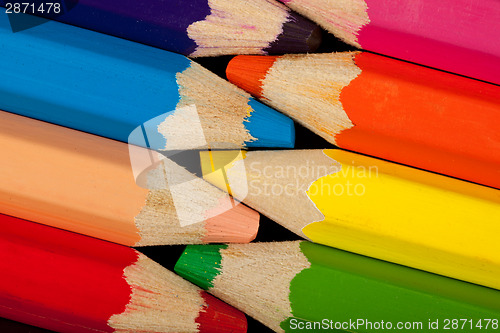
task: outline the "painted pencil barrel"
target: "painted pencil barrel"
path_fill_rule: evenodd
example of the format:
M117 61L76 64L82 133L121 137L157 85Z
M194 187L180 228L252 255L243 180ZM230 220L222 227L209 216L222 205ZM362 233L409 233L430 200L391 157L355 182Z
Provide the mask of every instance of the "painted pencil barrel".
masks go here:
M266 146L293 147L294 139L293 122L281 114L257 102L244 92L183 56L136 43L52 21L16 33L12 32L7 15L1 14L0 19L0 70L4 78L0 84L0 109L128 143L130 133L139 128L147 134L147 147L157 150L177 150L197 148L205 146L224 148ZM131 139L130 143L144 145L142 141Z
M351 332L368 332L396 330L431 332L457 328L457 322L466 332L497 331L500 317L500 291L479 286L374 259L303 241L290 242L260 243L229 245L188 246L174 268L177 273L257 319L277 332L311 331L315 332L341 330Z

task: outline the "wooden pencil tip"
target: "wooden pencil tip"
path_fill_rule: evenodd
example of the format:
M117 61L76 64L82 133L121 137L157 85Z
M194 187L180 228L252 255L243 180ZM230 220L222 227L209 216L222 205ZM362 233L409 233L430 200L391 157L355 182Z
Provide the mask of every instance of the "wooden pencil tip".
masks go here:
M317 24L302 16L290 10L287 21L283 25L281 34L264 51L268 54L306 53L316 51L320 45L322 40L322 31Z
M207 290L213 287L213 281L220 272L221 262L222 258L220 252L221 249L226 249L228 245L188 245L174 267L174 271L180 276L206 290Z
M248 132L255 140L247 141L245 143L246 147L271 147L294 148L295 142L295 129L293 120L285 115L280 113L265 105L254 100L256 99L250 98L247 104L252 108L244 122L245 128Z
M259 228L259 223L260 217L259 213L242 204L236 204L232 209L226 210L218 214L211 218L206 220L205 227L206 233L203 239L203 243L247 243L255 239Z
M206 306L200 313L196 321L199 325L199 332L204 333L213 333L217 332L226 333L243 333L247 331L247 323L246 316L240 311L223 302L203 291L202 290L201 295L205 302Z
M228 64L226 71L226 76L230 82L245 90L257 98L262 98L262 83L266 76L269 70L273 65L278 56L253 56L241 55L233 58Z
M322 30L318 25L311 33L309 37L306 42L307 42L311 51L309 52L313 52L315 51L320 47L322 40Z

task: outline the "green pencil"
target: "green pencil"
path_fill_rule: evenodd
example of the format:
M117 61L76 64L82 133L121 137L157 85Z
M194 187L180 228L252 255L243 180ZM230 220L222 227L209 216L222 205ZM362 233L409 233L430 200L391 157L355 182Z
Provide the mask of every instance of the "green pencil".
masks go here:
M465 332L499 332L500 291L495 290L398 265L303 241L287 242L217 245L200 245L188 246L174 268L177 273L230 304L237 307L277 332L344 330L350 332L369 332L389 330L419 332L442 332L447 330Z

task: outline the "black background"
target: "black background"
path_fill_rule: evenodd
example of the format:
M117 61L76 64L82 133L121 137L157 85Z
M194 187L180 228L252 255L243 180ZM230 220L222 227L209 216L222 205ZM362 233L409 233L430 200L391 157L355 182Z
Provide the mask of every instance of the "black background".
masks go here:
M301 238L296 235L262 215L261 215L259 232L254 242L284 241L287 240L296 240ZM156 262L173 271L174 265L184 249L184 246L155 246L149 247L136 248L140 251ZM296 123L295 122L296 134L295 149L319 149L332 147L332 145L318 136ZM193 59L197 62L221 77L225 78L225 69L232 56L225 56L213 58L199 58ZM0 318L0 333L14 332L25 333L52 332L50 331ZM344 51L353 50L353 48L343 43L330 34L323 33L323 41L320 47L316 52L324 53L325 52ZM248 332L253 333L262 333L273 332L270 329L248 316Z

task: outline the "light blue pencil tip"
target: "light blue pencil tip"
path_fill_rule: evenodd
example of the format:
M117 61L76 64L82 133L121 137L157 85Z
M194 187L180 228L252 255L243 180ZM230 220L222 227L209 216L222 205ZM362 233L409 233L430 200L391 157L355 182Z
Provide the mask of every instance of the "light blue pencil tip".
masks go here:
M248 103L252 108L253 110L250 116L244 124L249 133L257 140L245 143L246 147L293 148L295 144L295 130L293 120L271 108L251 98Z

